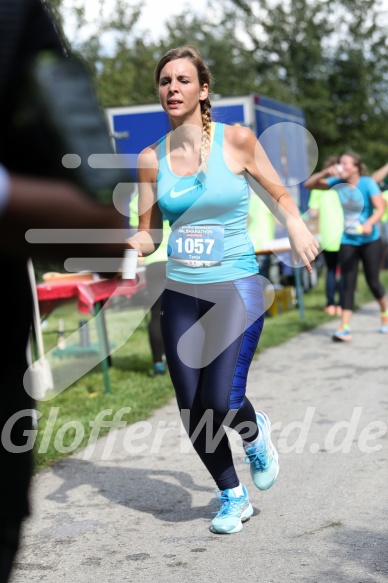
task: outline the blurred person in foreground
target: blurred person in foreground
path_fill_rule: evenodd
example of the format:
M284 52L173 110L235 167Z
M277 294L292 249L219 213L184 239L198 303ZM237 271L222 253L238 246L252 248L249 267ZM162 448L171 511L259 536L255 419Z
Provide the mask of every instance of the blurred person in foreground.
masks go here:
M23 379L28 366L27 348L32 319L32 300L27 268L27 257L41 257L62 261L68 257L104 257L117 258L118 269L126 244L123 236L123 243L111 244L28 245L24 236L28 229L122 229L125 234L123 218L111 204L100 204L70 182L31 176L24 169L33 157L33 151L26 149L23 156L17 155L10 146L10 138L13 134L17 105L23 97L25 77L34 58L44 50L59 56L65 56L64 44L47 8L40 0L0 0L0 265L1 277L0 296L2 333L5 339L0 355L0 385L2 393L0 414L0 583L6 583L9 579L13 563L18 548L22 521L29 513L28 493L33 463L31 447L27 441L32 429L33 399L25 390Z
M318 219L321 246L326 265L326 280L325 285L326 301L326 305L324 309L329 316L340 316L342 312L341 303L341 278L338 274L339 268L339 252L341 239L344 227L342 207L337 192L333 189L327 190L313 189L310 193L308 204L310 219ZM333 155L326 159L323 165L324 169L339 163L339 156Z
M385 290L379 279L379 275L382 253L382 243L378 224L384 212L385 206L379 185L370 177L365 175L365 170L361 157L353 152L347 152L340 156L340 165L334 164L311 176L304 184L306 188L324 190L333 189L337 191L342 206L344 217L344 229L341 241L339 257L343 287L341 326L333 335L333 340L341 342L347 342L352 340L350 325L354 304L359 262L361 260L367 283L380 308L380 333L388 334L388 316L386 295Z

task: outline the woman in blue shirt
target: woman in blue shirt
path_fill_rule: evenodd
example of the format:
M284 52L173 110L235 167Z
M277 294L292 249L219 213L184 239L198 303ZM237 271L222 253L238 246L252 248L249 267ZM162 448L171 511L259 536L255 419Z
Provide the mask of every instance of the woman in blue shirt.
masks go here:
M254 483L261 491L270 488L278 476L278 455L270 439L271 426L266 414L255 410L245 394L248 370L259 340L265 311L261 283L252 243L247 231L247 219L249 196L248 176L253 186L258 183L267 191L275 216L287 226L295 258L300 259L309 269L318 252L318 244L301 219L294 201L281 182L253 133L247 128L214 123L211 118L211 105L209 99L210 71L193 46L169 50L155 69L155 81L161 104L169 117L173 131L139 155L139 230L129 241L129 246L146 256L154 251L161 233L163 216L169 220L172 232L169 238L166 286L162 296L161 321L166 357L183 423L198 454L219 488L220 510L209 526L214 533L233 533L242 530L242 522L249 519L253 512L246 489L237 477L224 425L235 429L241 436Z
M335 189L338 193L344 214L344 222L345 226L340 245L339 260L343 282L342 315L340 328L333 334L333 341L350 341L352 337L350 327L351 318L354 307L354 299L357 280L359 260L361 259L367 283L372 293L378 302L381 315L381 322L380 331L388 334L388 318L386 294L384 288L379 280L379 274L383 249L379 230L377 225L384 213L385 206L379 186L371 177L363 175L364 169L360 156L352 152L346 152L340 158L340 164L331 166L311 176L305 183L306 188Z

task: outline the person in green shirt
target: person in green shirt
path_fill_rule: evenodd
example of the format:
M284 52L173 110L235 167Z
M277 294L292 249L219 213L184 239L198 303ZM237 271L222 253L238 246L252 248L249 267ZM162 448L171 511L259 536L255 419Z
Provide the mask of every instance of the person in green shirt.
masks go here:
M342 206L337 193L334 189L328 190L311 189L308 205L310 217L313 219L317 218L319 223L320 243L327 268L325 289L326 293L326 305L325 310L330 316L340 315L342 311L341 304L341 279L339 273L339 251L341 238L344 227L344 222ZM338 156L332 156L324 161L323 169L330 166L339 162Z

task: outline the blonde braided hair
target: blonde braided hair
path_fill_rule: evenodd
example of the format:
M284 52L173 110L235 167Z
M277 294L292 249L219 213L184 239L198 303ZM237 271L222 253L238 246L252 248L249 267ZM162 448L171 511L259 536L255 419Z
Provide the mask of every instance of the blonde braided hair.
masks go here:
M197 69L199 83L201 87L206 83L210 88L211 80L211 74L206 64L197 49L189 45L175 48L168 51L160 60L155 68L154 79L155 86L158 87L161 72L164 66L170 61L185 58L190 60ZM203 129L202 134L200 154L200 166L199 171L206 172L207 168L207 163L210 152L211 136L211 104L208 97L200 102L201 107L202 123Z
M202 122L203 128L202 137L201 141L200 160L201 160L200 171L206 173L207 167L207 163L210 152L211 138L211 106L210 101L208 98L200 102L201 104Z

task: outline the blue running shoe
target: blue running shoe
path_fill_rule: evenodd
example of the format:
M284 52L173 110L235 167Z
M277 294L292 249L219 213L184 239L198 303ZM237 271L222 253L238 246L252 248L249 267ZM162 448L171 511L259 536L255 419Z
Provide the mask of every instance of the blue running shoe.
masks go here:
M221 504L219 511L211 523L210 528L211 532L219 534L229 534L236 533L242 530L243 526L242 523L248 520L253 515L253 508L249 500L248 494L245 486L242 486L243 490L243 495L237 498L232 488L222 491L218 491L216 494Z
M260 442L256 445L245 447L245 451L246 455L245 462L250 464L250 470L252 479L256 487L260 490L267 490L273 485L277 478L279 471L278 453L273 444L270 437L271 431L271 426L270 421L266 414L261 411L256 411L257 424L262 438Z
M159 375L163 375L166 374L166 368L164 363L162 362L160 363L154 363L153 368L154 374L155 376Z
M381 322L380 333L384 334L388 334L388 310L386 311L381 313Z
M333 337L332 337L334 341L347 342L352 340L352 337L350 327L347 325L345 325L341 327L333 334Z

